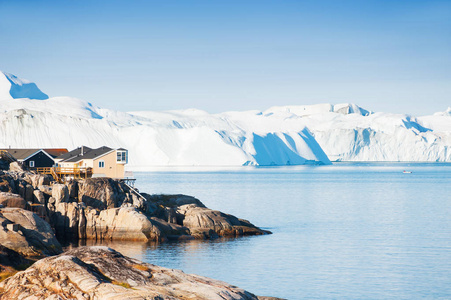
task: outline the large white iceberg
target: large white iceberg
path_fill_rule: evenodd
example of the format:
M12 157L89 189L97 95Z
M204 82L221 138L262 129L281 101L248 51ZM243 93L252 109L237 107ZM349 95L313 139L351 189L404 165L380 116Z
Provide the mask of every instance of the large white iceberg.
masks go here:
M218 114L210 114L204 111L194 109L161 112L143 111L126 113L99 108L83 100L69 97L46 98L36 85L0 71L0 147L65 147L70 149L83 145L97 147L104 146L129 148L129 168L134 169L155 166L218 166L328 164L332 161L451 161L451 117L449 111L431 116L415 118L410 116L370 112L354 104L324 104L305 106L285 106L273 107L265 111L226 112ZM22 90L20 97L11 95L11 77L24 86L24 82L33 88Z

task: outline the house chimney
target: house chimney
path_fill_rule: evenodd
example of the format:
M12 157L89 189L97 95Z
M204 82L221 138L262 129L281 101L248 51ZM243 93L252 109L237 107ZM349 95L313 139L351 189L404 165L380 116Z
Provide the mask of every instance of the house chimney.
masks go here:
M84 153L83 149L84 151L84 147L82 144L81 149L81 156L83 156L83 151Z

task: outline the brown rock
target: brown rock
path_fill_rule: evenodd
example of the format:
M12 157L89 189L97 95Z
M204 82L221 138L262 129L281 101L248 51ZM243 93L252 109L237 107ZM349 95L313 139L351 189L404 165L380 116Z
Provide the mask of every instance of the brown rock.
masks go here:
M159 227L147 217L135 208L131 207L124 207L122 208L117 208L100 211L98 215L91 210L86 213L86 238L91 239L96 239L100 240L105 239L110 240L131 240L140 241L157 240L161 239L161 231Z
M42 185L38 186L38 189L45 194L49 196L52 196L52 187L48 185Z
M55 200L55 203L66 202L68 202L69 198L69 192L67 186L63 184L54 184L52 187L52 196Z
M0 244L21 254L27 256L33 256L52 255L61 253L61 247L59 243L56 239L50 225L34 213L18 208L2 208L0 211ZM19 230L17 231L7 229L9 224L19 224Z
M1 204L5 207L9 207L26 208L26 202L20 195L11 193L4 192L0 192L0 204Z
M192 234L208 237L210 236L210 230L211 230L220 236L231 236L254 235L258 235L270 233L270 232L262 230L248 222L249 221L239 219L232 215L226 214L219 211L212 210L204 207L199 207L194 204L181 205L177 210L177 214L182 215L183 217L183 226L189 228Z
M33 195L34 189L32 185L28 184L25 187L24 200L27 202L32 202L33 200Z
M22 165L20 163L16 162L12 162L11 164L10 162L9 170L13 172L22 172L24 171Z
M72 180L67 183L66 184L67 187L69 192L69 197L72 198L78 198L78 182L74 180Z
M117 189L117 185L113 179L107 178L91 178L84 180L80 181L78 185L78 195L79 201L83 202L87 205L101 210L109 208L113 208L117 207L117 196L118 192Z
M39 190L34 190L33 193L33 201L34 203L45 204L45 198L43 193Z
M26 176L26 180L34 187L32 188L37 188L42 185L50 185L50 179L48 175L39 174L27 173Z
M228 300L258 300L256 296L244 290L223 282L200 276L186 274L181 271L143 263L137 260L126 257L115 251L106 247L81 247L57 256L42 259L23 272L20 272L0 283L0 290L2 299L60 299L115 299L119 300L128 299L169 299Z
M79 238L79 226L80 212L79 203L71 202L73 203L60 202L55 204L55 208L51 215L51 223L55 229L56 235L63 238Z

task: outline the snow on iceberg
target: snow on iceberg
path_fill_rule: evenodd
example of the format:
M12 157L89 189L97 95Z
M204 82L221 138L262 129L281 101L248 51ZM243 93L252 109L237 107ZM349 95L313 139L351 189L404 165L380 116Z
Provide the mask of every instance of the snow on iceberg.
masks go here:
M127 113L100 108L80 99L65 97L57 97L41 100L25 98L16 99L9 95L11 86L3 81L0 73L0 147L65 147L70 149L83 145L97 147L104 146L129 148L129 168L144 170L148 167L159 166L218 166L328 164L332 161L451 161L451 110L436 115L417 118L405 115L385 113L374 113L349 103L273 107L265 111L239 111L214 114L195 109L160 112L144 111ZM15 77L17 82L25 82Z
M194 109L179 111L122 113L96 107L83 100L67 97L57 97L41 100L25 98L3 97L0 101L0 147L61 147L74 148L81 145L96 147L107 145L111 147L123 147L129 149L129 164L130 168L171 165L176 166L206 165L210 166L271 165L300 164L308 163L321 164L331 164L327 157L311 135L303 126L290 133L285 131L263 132L258 128L249 124L244 128L221 115L212 115L206 112ZM0 87L0 95L8 95L11 86L3 83ZM15 77L16 82L26 82ZM247 116L241 116L241 121L245 120Z
M0 71L0 99L15 99L26 98L40 100L48 99L49 97L45 94L37 87L35 83L19 78L14 75Z

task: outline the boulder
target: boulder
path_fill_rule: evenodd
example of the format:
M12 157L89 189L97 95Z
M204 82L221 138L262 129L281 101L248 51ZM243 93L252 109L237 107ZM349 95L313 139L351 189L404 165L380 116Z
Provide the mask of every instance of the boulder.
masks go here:
M61 253L61 246L57 240L49 224L32 212L18 208L0 208L0 244L25 256L38 256L53 255Z
M33 195L34 189L32 185L28 184L25 187L24 200L27 202L32 202L33 200Z
M45 200L44 193L42 191L38 190L34 190L33 193L33 202L36 203L41 204L45 204L46 201Z
M142 194L148 201L153 203L158 206L171 207L176 207L189 204L193 204L196 206L201 207L205 207L205 206L201 201L194 197L186 195L181 194L171 195L163 195L165 194L160 195L154 194L156 195L150 195L143 193Z
M24 171L22 165L18 162L13 162L11 163L10 163L9 167L9 171L14 172L22 172Z
M70 198L74 198L74 199L78 198L78 182L74 180L70 180L70 181L66 183L67 189L68 187L69 196Z
M18 273L0 283L0 298L5 299L108 299L114 300L133 299L183 299L214 300L258 300L257 296L244 290L220 281L196 275L186 274L179 270L170 269L144 263L125 256L107 247L81 247L66 252L60 255L43 259L35 263L26 270Z
M52 211L50 217L50 222L55 229L55 232L58 237L64 239L78 239L79 235L80 208L83 204L73 202L69 203L65 202L59 202L55 204L54 208Z
M47 222L50 222L50 220L48 216L48 212L46 207L45 204L32 203L28 205L28 209L40 217Z
M119 195L118 187L116 182L110 178L88 178L90 179L81 180L78 184L78 195L79 201L83 202L88 206L102 210L105 209L118 207L118 193Z
M68 187L64 184L54 184L52 187L52 196L55 200L55 203L68 202L69 198L69 192Z
M20 195L6 192L0 192L0 204L1 204L5 207L9 207L26 208L26 202Z
M105 240L123 240L146 241L152 240L157 241L165 240L168 235L184 235L188 234L187 229L177 225L167 223L162 220L150 219L134 207L123 207L119 208L109 209L101 211L97 214L95 210L87 208L85 213L86 219L86 233L85 237L89 239Z
M220 236L231 236L254 235L261 235L271 233L268 231L262 230L245 220L239 219L232 215L226 214L219 211L212 210L204 207L200 207L194 204L181 205L177 210L177 214L179 215L179 219L183 219L183 226L184 226L190 229L192 235L200 238L204 237L207 238L211 237L211 231Z
M42 185L38 186L38 189L43 193L49 196L52 196L52 187L48 185Z
M27 182L28 182L34 187L32 188L37 188L42 185L50 185L51 179L50 181L49 175L39 174L27 173L26 178Z

